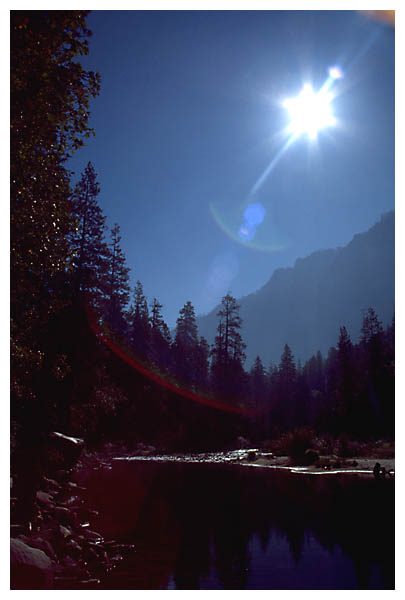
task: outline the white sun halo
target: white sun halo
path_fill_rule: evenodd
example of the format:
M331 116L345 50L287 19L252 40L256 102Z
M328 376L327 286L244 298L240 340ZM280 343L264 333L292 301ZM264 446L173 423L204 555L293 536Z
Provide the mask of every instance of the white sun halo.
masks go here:
M288 99L283 102L283 106L288 110L291 120L288 129L290 133L297 136L306 133L310 139L315 139L319 130L326 127L335 125L336 121L332 113L331 107L332 95L325 92L314 93L312 86L307 83L297 97Z

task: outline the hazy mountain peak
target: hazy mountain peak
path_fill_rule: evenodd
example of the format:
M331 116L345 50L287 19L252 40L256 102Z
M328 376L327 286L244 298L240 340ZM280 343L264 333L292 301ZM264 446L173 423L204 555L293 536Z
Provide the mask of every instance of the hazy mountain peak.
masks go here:
M259 290L238 300L241 307L240 312L243 322L241 333L247 346L247 363L250 364L258 354L266 366L270 362L278 363L285 343L290 346L296 359L306 360L320 349L325 355L330 347L336 343L340 327L345 325L354 342L358 340L362 319L362 312L371 306L375 309L381 321L385 324L390 322L394 313L394 211L382 215L379 221L366 232L356 234L346 246L333 249L321 249L304 258L297 258L293 267L276 269L267 283ZM218 322L217 307L211 313L198 319L200 333L212 343Z

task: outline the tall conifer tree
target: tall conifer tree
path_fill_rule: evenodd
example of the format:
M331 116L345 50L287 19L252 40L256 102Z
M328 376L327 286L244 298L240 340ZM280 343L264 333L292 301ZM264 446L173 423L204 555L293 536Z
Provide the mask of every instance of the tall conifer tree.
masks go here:
M229 293L222 298L221 308L218 312L219 322L217 329L217 334L212 351L212 375L214 390L221 395L226 397L233 398L241 397L246 389L246 375L243 368L243 363L246 356L244 352L246 346L243 341L239 330L242 324L242 320L239 315L239 311L240 307L232 296Z
M149 314L147 300L144 294L142 283L138 280L133 291L133 302L130 308L128 315L130 325L129 330L129 337L131 346L137 351L141 358L146 359L149 346L150 331Z
M47 404L44 392L56 372L61 379L69 369L65 355L58 356L49 334L49 324L60 316L69 301L66 269L69 258L68 235L72 229L70 194L70 173L65 166L65 161L92 131L88 124L90 99L99 93L100 79L98 74L85 70L80 62L80 56L88 54L88 39L91 34L86 25L87 11L33 11L15 10L10 12L10 85L11 101L10 127L11 257L11 368L12 418L19 422L21 436L39 436L49 425L49 418L55 419L55 410L51 403Z
M293 425L293 421L295 412L295 397L297 373L293 355L289 346L285 343L278 370L276 400L273 410L273 420L281 429L285 429Z
M164 321L161 311L163 305L159 303L155 297L152 302L150 313L150 348L149 355L152 361L165 369L169 368L171 361L171 355L170 351L171 345L171 338L170 331L167 325Z
M174 365L175 375L186 384L191 385L195 382L196 374L196 358L198 343L198 332L193 304L189 300L180 311L177 321L174 343L172 347L174 358Z
M96 307L100 308L102 297L106 291L108 260L109 253L105 238L105 219L97 199L100 189L93 165L89 162L80 180L76 185L72 198L73 212L75 224L74 232L70 235L71 255L70 267L73 273L74 288L78 294L85 294Z
M111 241L109 247L109 253L107 261L106 283L105 296L105 316L106 320L111 327L118 332L124 333L124 310L128 302L130 289L129 282L129 269L126 265L126 260L120 244L121 240L119 224L115 224L111 231Z
M88 124L90 98L99 94L100 75L85 71L77 58L88 53L88 38L91 34L86 25L87 11L34 11L12 10L10 14L10 39L11 145L11 308L14 328L13 335L24 339L24 346L38 346L47 319L66 303L65 289L61 285L68 257L68 246L66 238L72 227L70 217L70 174L64 165L67 158L92 131Z

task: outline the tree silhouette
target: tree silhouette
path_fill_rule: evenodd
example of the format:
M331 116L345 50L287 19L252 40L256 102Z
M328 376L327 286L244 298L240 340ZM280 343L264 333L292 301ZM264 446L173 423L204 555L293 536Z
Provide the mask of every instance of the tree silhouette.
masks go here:
M88 38L91 34L86 25L87 11L11 11L11 77L10 81L11 103L11 154L11 294L11 372L12 418L19 422L21 436L39 437L55 420L55 402L49 403L43 392L50 383L65 377L70 368L60 338L57 343L50 340L50 324L64 312L72 297L66 271L69 260L69 235L73 229L70 198L70 172L63 166L67 158L93 132L88 125L90 99L99 93L99 75L85 70L77 58L88 53Z
M170 332L167 325L164 321L161 311L163 305L159 303L155 297L152 302L150 313L150 341L149 356L152 362L164 369L168 369L171 364L171 339Z
M141 358L146 359L149 347L150 330L149 319L149 311L147 301L143 291L142 283L138 280L134 288L133 295L133 302L128 313L129 327L129 343L137 352Z
M272 412L272 416L273 424L278 425L281 429L285 429L293 424L295 405L296 379L297 375L293 354L288 344L285 344L278 369L275 401Z
M250 370L249 377L249 407L256 411L265 411L268 406L269 401L268 394L269 391L266 373L261 360L259 356L257 356ZM266 423L264 415L259 413L249 419L255 437L263 437L266 429L265 424ZM252 433L249 437L253 437Z
M105 239L105 217L102 212L97 199L100 189L93 165L89 162L80 180L76 185L72 198L73 215L75 222L75 227L69 239L71 248L70 269L72 273L74 284L74 288L77 294L83 295L96 307L101 310L103 298L106 291L109 252Z
M240 331L242 320L239 315L240 308L235 299L229 293L222 298L221 307L217 314L219 317L219 321L217 329L217 334L212 352L212 380L214 389L219 395L229 398L239 398L239 403L246 387L246 380L245 373L243 369L243 363L246 357L244 350L247 346L243 343Z
M129 268L126 267L126 260L120 245L121 238L119 225L116 223L111 231L111 237L110 250L107 262L106 283L104 307L105 318L108 324L112 327L114 331L123 335L125 331L124 311L129 299Z
M344 326L340 328L340 333L337 348L337 376L336 399L336 412L339 417L341 430L348 431L354 426L353 419L354 421L355 404L356 400L355 395L355 375L353 362L354 356L353 346L349 334Z
M196 321L194 308L189 300L180 311L176 326L175 337L172 348L175 374L181 381L188 385L194 384L196 377L196 364L198 344L198 331Z
M88 53L88 38L91 34L86 25L87 11L11 11L11 86L11 140L11 297L12 317L17 329L13 335L32 336L33 344L38 343L40 332L49 316L64 305L64 290L60 296L55 281L59 281L65 270L68 253L67 235L71 229L69 196L70 192L69 180L70 174L63 164L74 149L79 147L92 131L88 124L90 98L99 94L99 75L85 70L76 58Z
M394 323L388 330L390 334L385 333L376 313L373 308L369 308L363 317L360 345L362 354L362 368L366 381L363 385L366 390L364 391L369 407L375 411L375 420L380 422L383 431L392 435L394 428L394 371L393 367L394 359Z

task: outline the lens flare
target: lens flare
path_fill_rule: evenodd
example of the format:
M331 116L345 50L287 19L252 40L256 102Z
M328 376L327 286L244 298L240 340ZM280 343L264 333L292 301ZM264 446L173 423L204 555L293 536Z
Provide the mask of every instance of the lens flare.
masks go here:
M210 202L209 207L210 214L218 227L232 240L242 245L255 250L272 253L282 251L289 247L291 241L287 238L286 234L281 232L269 214L259 225L253 225L244 219L244 215L246 211L246 203L244 204L245 208L238 206L222 206L218 203ZM261 209L253 209L253 213L257 211L256 217L252 217L250 208L248 211L248 218L257 218L260 213ZM266 211L263 205L263 211Z
M242 239L251 240L255 237L257 228L262 222L264 218L266 211L265 207L259 202L248 204L244 212L244 219L242 224L239 229L238 234Z
M326 127L334 125L336 121L331 110L332 95L322 91L316 94L313 90L311 84L305 84L300 94L295 98L289 98L284 101L283 106L288 110L290 117L290 123L288 129L291 134L298 135L306 133L311 140L316 139L318 131Z
M329 76L334 80L342 79L344 76L343 72L339 66L331 66L328 70Z
M169 377L167 373L161 373L156 369L154 369L145 362L134 356L126 347L122 345L107 331L101 326L99 316L87 302L85 306L86 315L90 326L98 340L103 343L119 358L139 373L161 387L172 392L176 395L191 401L226 412L245 415L263 415L267 413L269 409L255 409L242 407L234 404L218 401L205 393L199 393L191 390L183 386Z

